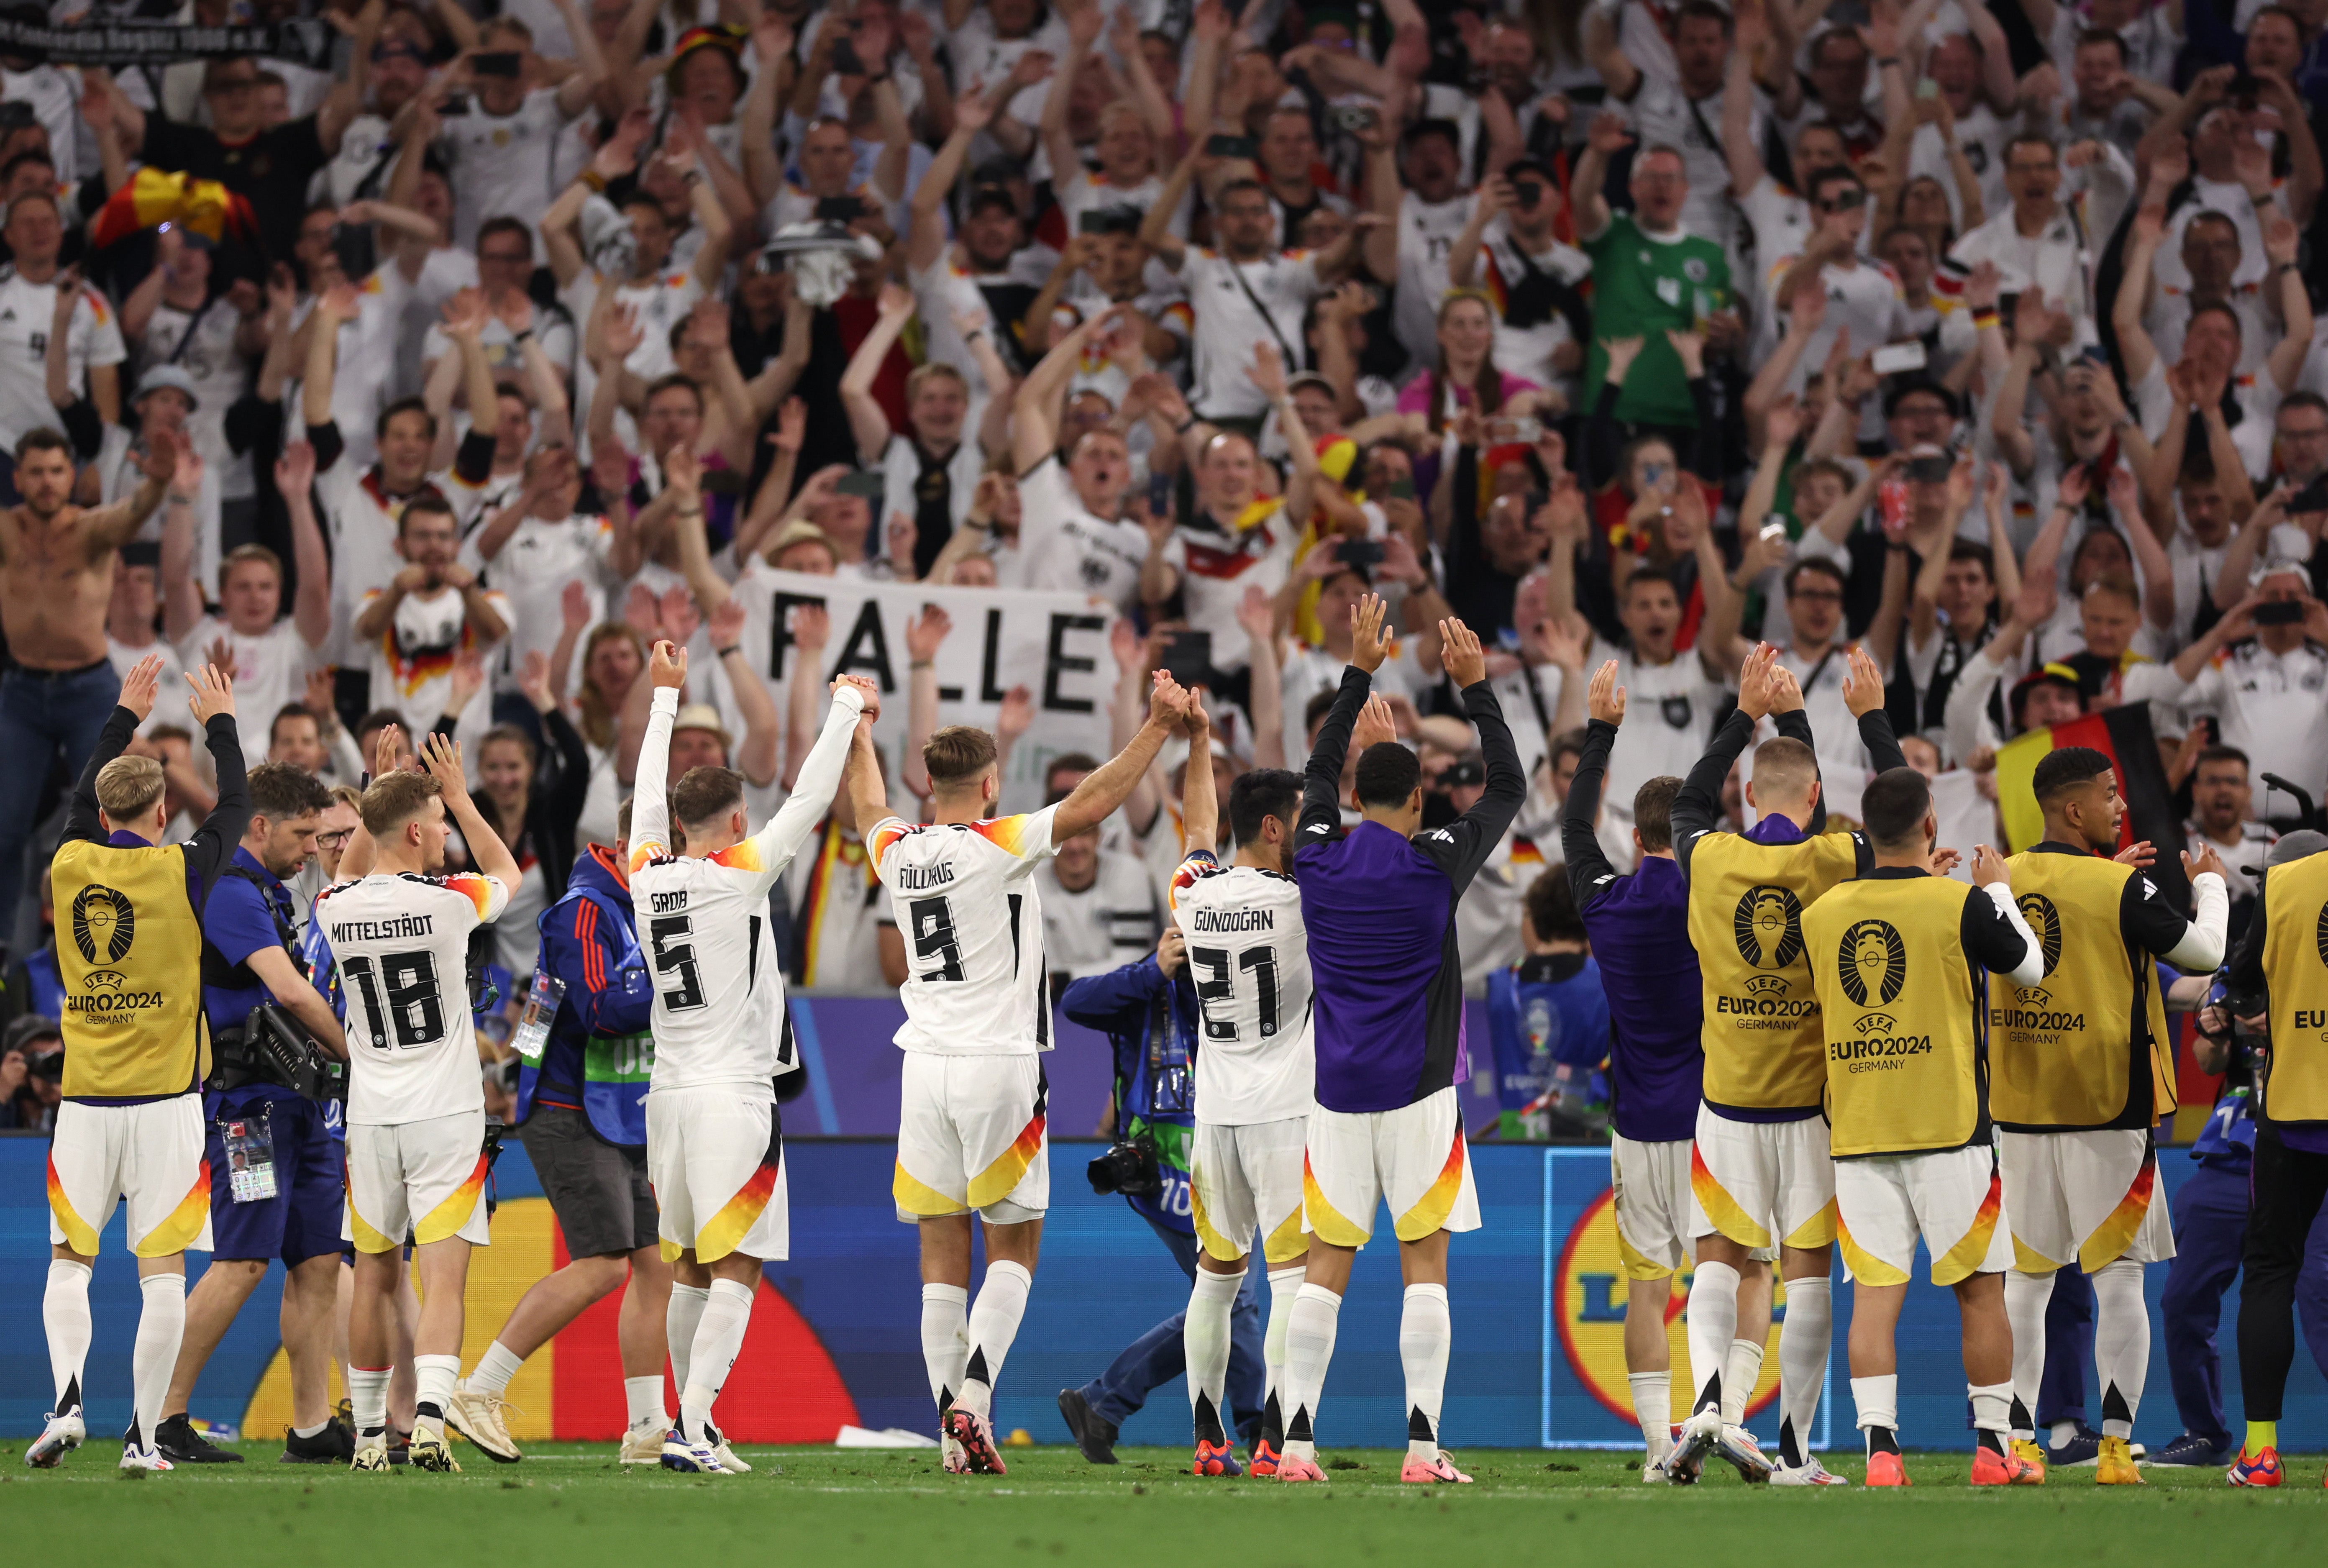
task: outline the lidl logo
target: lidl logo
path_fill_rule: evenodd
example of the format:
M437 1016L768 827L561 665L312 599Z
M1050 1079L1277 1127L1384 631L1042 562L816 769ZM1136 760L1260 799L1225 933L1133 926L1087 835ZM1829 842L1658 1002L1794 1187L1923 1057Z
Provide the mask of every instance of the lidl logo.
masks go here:
M1620 1256L1611 1188L1587 1206L1570 1231L1557 1261L1554 1288L1554 1305L1563 1351L1576 1377L1599 1403L1629 1425L1635 1420L1624 1351L1629 1284ZM1688 1357L1685 1306L1691 1275L1687 1266L1673 1279L1664 1317L1672 1368L1673 1403L1676 1414L1685 1412L1691 1400L1685 1391L1697 1387ZM1783 1288L1778 1290L1762 1368L1749 1403L1749 1415L1765 1409L1776 1398L1779 1371L1777 1338L1783 1317Z

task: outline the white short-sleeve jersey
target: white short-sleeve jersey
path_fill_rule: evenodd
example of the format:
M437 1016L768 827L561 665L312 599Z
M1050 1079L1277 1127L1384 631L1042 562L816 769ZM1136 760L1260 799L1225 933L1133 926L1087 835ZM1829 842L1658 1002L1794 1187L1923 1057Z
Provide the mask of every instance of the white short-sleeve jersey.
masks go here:
M1294 879L1260 868L1222 865L1209 850L1197 850L1186 857L1173 877L1170 896L1173 916L1187 939L1187 962L1203 1018L1203 1036L1196 1056L1196 1113L1198 1122L1217 1125L1242 1125L1306 1117L1313 1107L1315 1074L1310 1011L1312 983L1300 893Z
M835 699L790 799L756 835L709 856L678 856L671 849L666 778L677 690L657 689L638 767L629 883L641 937L655 972L652 1026L657 1049L649 1093L724 1084L765 1084L797 1066L770 915L769 894L833 797L861 704L852 686Z
M1026 1055L1049 1050L1052 1043L1040 903L1032 871L1054 853L1054 806L1037 812L969 823L911 825L893 816L877 825L870 837L877 873L891 898L895 922L905 937L911 976L899 991L907 1016L895 1040L903 1050L953 1056Z
M411 874L376 873L323 889L315 906L346 1000L345 1025L351 1063L347 1124L394 1125L482 1110L484 1100L466 975L469 938L478 925L497 922L508 903L511 890L496 878L474 874L432 877Z

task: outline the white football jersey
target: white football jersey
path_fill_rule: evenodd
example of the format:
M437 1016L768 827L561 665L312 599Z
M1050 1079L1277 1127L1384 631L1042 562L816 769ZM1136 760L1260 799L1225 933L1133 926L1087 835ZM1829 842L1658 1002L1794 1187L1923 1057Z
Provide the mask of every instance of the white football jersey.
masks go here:
M377 873L324 888L316 900L314 918L323 925L346 1000L345 1030L351 1056L347 1124L399 1124L482 1110L484 1097L468 988L467 956L470 935L479 925L496 922L508 904L511 891L497 878L473 873L431 878L416 874Z
M1031 872L1054 853L1054 806L1033 813L968 823L911 826L893 816L878 824L870 836L876 870L890 896L896 924L906 938L911 977L900 991L907 1019L894 1038L902 1050L955 1056L1028 1055L1052 1049L1041 907Z
M670 847L667 771L678 691L657 689L635 780L630 884L641 941L654 969L652 1028L656 1049L649 1092L710 1084L773 1084L774 1078L798 1067L770 917L769 894L833 799L861 705L856 688L846 686L833 702L790 797L757 834L706 858L674 854Z
M1245 1125L1308 1116L1314 1104L1315 1072L1310 1013L1312 982L1299 887L1292 878L1259 868L1221 865L1209 850L1189 853L1174 875L1169 894L1174 918L1186 937L1188 965L1205 1024L1195 1060L1197 1119L1211 1125Z

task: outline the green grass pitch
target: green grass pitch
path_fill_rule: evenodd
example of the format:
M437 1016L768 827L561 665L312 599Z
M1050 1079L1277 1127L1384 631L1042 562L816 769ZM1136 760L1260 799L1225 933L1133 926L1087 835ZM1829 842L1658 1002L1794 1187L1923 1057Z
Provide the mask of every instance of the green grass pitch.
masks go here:
M541 1444L518 1465L497 1465L459 1444L464 1474L365 1476L276 1463L279 1444L248 1442L246 1463L124 1479L113 1443L99 1441L70 1455L56 1471L29 1472L13 1451L0 1477L0 1525L14 1561L33 1564L208 1560L242 1567L369 1562L583 1565L715 1560L834 1564L1215 1562L1284 1568L1357 1568L1366 1563L1539 1563L1583 1552L1610 1562L1648 1562L1685 1552L1780 1550L1796 1561L1963 1566L1971 1553L2009 1550L2021 1561L2252 1565L2321 1562L2328 1505L2318 1457L2291 1459L2288 1485L2276 1492L2233 1491L2216 1470L2150 1469L2145 1489L2097 1488L2090 1469L2057 1471L2044 1488L1970 1491L1965 1454L1910 1454L1908 1492L1750 1490L1725 1470L1690 1490L1642 1487L1636 1460L1584 1451L1479 1451L1456 1455L1478 1483L1468 1488L1403 1488L1394 1451L1329 1451L1328 1485L1190 1478L1182 1450L1122 1450L1120 1466L1095 1469L1065 1446L1007 1451L1008 1477L949 1478L933 1451L745 1449L756 1473L720 1481L616 1466L612 1445ZM1835 1468L1858 1481L1861 1463L1845 1458Z

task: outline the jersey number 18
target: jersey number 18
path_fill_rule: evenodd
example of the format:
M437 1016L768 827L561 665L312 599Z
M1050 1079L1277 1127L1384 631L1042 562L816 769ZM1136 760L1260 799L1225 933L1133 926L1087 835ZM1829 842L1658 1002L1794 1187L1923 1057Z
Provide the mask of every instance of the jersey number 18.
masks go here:
M426 950L383 955L376 971L372 957L355 953L340 963L341 974L361 996L374 1049L390 1049L390 1032L397 1047L410 1049L430 1045L445 1037L445 1017L434 954Z

